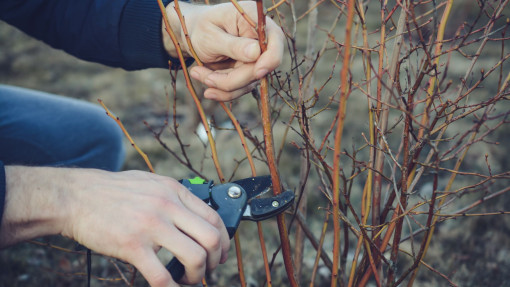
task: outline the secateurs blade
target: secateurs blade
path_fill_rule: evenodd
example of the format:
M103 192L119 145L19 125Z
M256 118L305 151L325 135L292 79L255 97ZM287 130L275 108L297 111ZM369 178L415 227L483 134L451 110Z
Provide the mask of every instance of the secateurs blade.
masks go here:
M275 196L269 197L261 197L272 190L272 181L270 176L259 176L257 177L251 177L223 184L215 185L213 181L205 181L199 178L181 180L180 182L194 194L205 202L214 209L221 216L230 238L234 236L241 220L261 221L280 214L293 204L295 194L291 191L286 191ZM175 281L179 281L185 273L184 267L175 256L166 267Z

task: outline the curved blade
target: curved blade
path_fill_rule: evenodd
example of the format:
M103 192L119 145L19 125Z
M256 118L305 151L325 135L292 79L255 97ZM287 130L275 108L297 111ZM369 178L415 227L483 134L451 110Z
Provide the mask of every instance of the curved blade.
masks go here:
M261 176L253 177L246 178L235 181L232 182L239 185L246 191L248 197L248 201L270 190L272 186L272 181L270 175Z
M294 200L294 193L290 189L280 194L269 198L256 198L249 202L243 215L242 219L246 220L259 221L264 220L277 215L283 212L293 204Z

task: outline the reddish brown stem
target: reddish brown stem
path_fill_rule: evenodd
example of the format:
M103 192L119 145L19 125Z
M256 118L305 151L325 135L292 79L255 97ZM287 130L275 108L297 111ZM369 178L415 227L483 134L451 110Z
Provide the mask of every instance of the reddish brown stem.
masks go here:
M262 119L265 147L267 161L273 184L273 192L276 196L282 192L282 188L281 183L276 165L274 148L272 134L268 88L268 81L267 76L261 79L260 90L260 100ZM284 263L288 277L291 286L298 286L294 270L288 233L284 215L280 213L277 217L277 221L280 237ZM264 52L267 50L267 43L265 31L266 24L263 4L261 0L257 0L258 25L257 29L261 51Z
M141 155L150 171L155 174L155 172L149 159L147 155L137 146L128 132L125 128L121 121L119 117L113 115L101 99L97 99L100 104L105 110L107 115L111 118L115 120L115 121L121 129L126 137L129 141L130 143L140 155Z
M350 58L351 42L351 32L354 14L354 0L349 0L348 3L347 22L345 30L345 47L343 61L343 65L340 76L341 83L340 104L337 115L338 120L335 135L334 145L333 182L333 218L334 230L333 253L333 266L331 282L331 286L334 287L337 285L337 281L339 269L340 245L340 163L341 147L347 99L349 95L349 79Z

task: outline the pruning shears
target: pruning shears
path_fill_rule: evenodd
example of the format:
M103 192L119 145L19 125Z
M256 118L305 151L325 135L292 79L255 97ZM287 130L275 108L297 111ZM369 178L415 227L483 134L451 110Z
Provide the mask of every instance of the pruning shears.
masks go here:
M289 190L272 197L260 197L270 191L272 186L272 181L270 176L260 176L256 177L251 177L223 184L215 185L213 181L208 181L198 178L181 180L180 182L194 194L205 202L219 214L225 225L230 238L234 236L241 220L260 221L280 214L293 204L294 198L294 193ZM175 281L179 281L184 274L185 268L179 260L174 257L166 267Z

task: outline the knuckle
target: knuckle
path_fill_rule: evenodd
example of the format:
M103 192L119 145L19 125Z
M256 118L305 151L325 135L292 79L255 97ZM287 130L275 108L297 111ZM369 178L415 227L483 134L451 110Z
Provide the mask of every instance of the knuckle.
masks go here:
M206 269L206 265L207 253L202 249L198 249L193 252L193 256L190 256L188 263L186 266L186 273L187 277L191 284L195 284L200 282L201 278L203 278Z
M195 270L200 270L204 268L206 264L207 254L205 250L200 248L196 250L194 255L191 260L191 264L192 268L197 269Z
M155 201L156 209L157 210L166 211L170 210L174 210L179 209L179 205L175 202L172 200L165 198L160 198Z
M220 249L221 245L221 235L218 229L211 229L209 236L208 234L208 239L205 244L207 246L203 246L209 251L212 251Z
M208 214L207 218L210 223L210 224L219 229L220 228L223 226L223 221L217 212L212 209L208 212Z
M187 210L185 206L180 202L176 202L168 200L164 200L164 201L160 203L159 209L162 214L162 217L158 223L165 225L167 224L169 219L174 225L176 221L185 214Z
M153 213L147 213L142 216L140 216L140 220L141 226L149 229L149 228L158 226L161 222L161 218L157 215Z
M180 198L182 202L193 202L193 203L198 205L201 208L203 208L208 205L207 204L200 200L197 200L197 198L191 191L184 187L183 186L181 191L180 189L179 199Z
M145 249L143 243L138 236L134 236L132 235L130 236L126 236L122 237L120 242L119 242L121 257L123 253L124 254L126 255L126 259L131 262L133 258L136 258L140 256L140 254L143 254Z
M178 184L178 181L172 178L155 174L151 174L149 175L155 176L156 179L163 185L172 187Z

